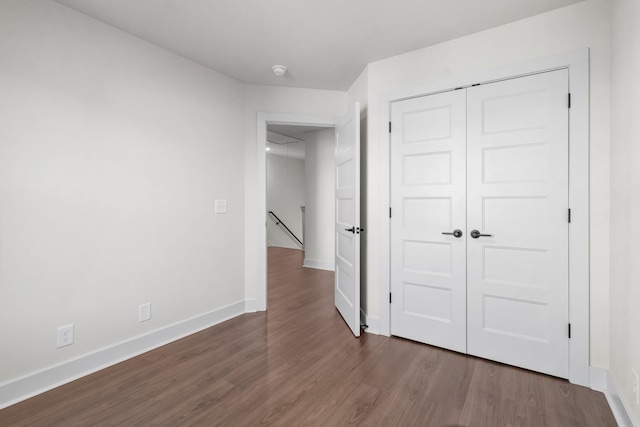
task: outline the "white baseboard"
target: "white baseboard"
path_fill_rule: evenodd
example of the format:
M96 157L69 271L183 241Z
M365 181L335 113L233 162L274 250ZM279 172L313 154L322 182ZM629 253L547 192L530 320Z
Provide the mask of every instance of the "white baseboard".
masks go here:
M255 299L251 299L253 300L245 300L244 304L245 309L245 313L253 313L258 311L257 308L257 300Z
M592 389L603 392L611 409L619 427L640 427L638 420L634 420L628 405L621 393L619 388L609 371L601 368L590 367L590 381Z
M590 367L590 385L591 389L604 393L606 393L607 387L607 382L608 370L601 368L594 367Z
M64 363L42 370L26 376L0 385L0 410L29 398L116 364L210 327L245 313L246 305L245 300L237 303L191 318L141 336L128 340Z
M360 316L361 324L365 324L368 326L365 332L374 334L379 335L380 331L379 326L379 319L375 317L369 316L361 309L360 312Z
M308 259L305 258L303 264L304 267L331 271L335 271L335 263L333 262L320 261Z

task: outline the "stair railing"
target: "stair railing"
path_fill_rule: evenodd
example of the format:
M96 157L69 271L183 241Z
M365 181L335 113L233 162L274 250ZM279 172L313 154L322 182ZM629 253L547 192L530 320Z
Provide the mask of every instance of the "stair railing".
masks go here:
M286 225L273 211L269 211L269 213L273 218L276 222L276 225L282 225L287 232L302 246L304 247L304 244Z

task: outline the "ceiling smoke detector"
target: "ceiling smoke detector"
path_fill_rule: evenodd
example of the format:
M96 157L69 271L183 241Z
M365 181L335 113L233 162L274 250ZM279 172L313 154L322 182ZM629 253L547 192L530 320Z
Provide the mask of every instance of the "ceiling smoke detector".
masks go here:
M287 71L287 67L283 65L274 65L272 68L274 74L278 77L282 77Z

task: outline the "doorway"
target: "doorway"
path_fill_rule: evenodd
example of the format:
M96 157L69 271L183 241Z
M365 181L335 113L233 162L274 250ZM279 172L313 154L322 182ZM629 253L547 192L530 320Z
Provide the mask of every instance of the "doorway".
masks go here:
M335 132L333 128L305 125L268 124L266 149L267 155L267 247L278 247L299 250L304 252L303 267L334 271L335 245L333 233L326 232L333 229L335 168Z
M268 124L297 125L306 125L335 128L334 201L333 227L325 232L335 233L335 305L356 338L360 335L360 261L360 238L363 231L360 220L360 106L357 101L342 117L325 118L293 115L259 113L257 126L258 134L258 166L257 170L259 179L266 177L266 167L265 158ZM266 233L258 233L258 277L257 310L267 310L267 294ZM264 225L266 227L266 190L258 201L258 206L265 210L256 217L265 220Z
M266 229L268 222L266 172L267 127L271 125L304 126L312 126L320 128L334 128L336 124L336 118L327 116L321 116L274 113L258 113L257 128L257 173L259 181L258 206L258 230L265 230L258 233L257 260L257 278L258 282L256 308L260 311L267 310L267 238Z

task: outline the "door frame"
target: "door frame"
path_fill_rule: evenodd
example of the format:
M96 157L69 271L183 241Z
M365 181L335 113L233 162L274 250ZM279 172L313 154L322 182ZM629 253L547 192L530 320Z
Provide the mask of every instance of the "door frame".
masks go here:
M335 128L338 121L337 117L330 116L295 114L257 112L257 167L256 165L258 183L257 218L257 230L263 230L258 232L257 240L257 280L256 311L267 311L267 208L266 200L267 196L266 169L266 159L267 125L271 124L288 125L306 125L331 128Z
M379 266L380 284L379 305L380 334L390 336L390 222L388 214L390 206L390 140L389 125L392 102L439 93L460 87L466 87L478 83L488 83L561 69L569 69L569 91L571 95L571 107L569 111L569 206L571 210L571 223L569 228L569 320L571 327L571 338L569 342L569 382L590 387L589 341L589 152L589 49L585 48L521 63L478 72L412 87L396 90L383 94L380 98L380 119L378 132L380 136L380 186L379 190L380 234L380 251Z

